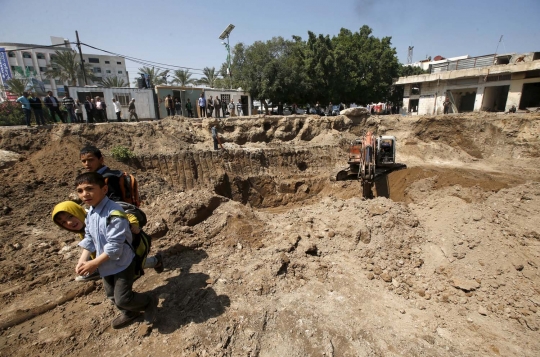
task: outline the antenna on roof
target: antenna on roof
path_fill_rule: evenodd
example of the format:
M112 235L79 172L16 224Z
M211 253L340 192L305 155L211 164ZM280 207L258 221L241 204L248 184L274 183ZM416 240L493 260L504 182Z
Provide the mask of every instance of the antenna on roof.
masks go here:
M501 35L499 40L497 46L495 53L496 56L500 43L502 42L503 36L504 35ZM504 46L504 43L503 44Z
M410 64L412 63L413 54L413 50L414 46L409 46L408 49L407 63Z

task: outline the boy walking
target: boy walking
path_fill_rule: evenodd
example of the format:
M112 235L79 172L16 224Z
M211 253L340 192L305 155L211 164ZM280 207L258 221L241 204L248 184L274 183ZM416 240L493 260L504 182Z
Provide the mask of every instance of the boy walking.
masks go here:
M158 300L149 294L137 293L132 290L135 273L135 256L132 246L132 235L124 212L120 206L106 196L108 189L104 179L100 174L93 172L89 172L79 175L76 179L76 187L79 198L91 207L86 218L84 239L78 244L84 249L75 268L76 273L80 275L93 274L98 268L103 281L104 288L106 295L122 313L112 321L112 327L118 329L126 326L144 311L144 319L147 324L153 324L157 310ZM94 251L96 259L87 260Z

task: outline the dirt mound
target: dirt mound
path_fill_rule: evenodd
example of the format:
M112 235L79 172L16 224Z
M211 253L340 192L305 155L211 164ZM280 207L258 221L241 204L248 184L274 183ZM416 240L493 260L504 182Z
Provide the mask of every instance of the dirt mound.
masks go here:
M439 117L410 117L392 116L351 119L346 117L268 116L199 121L176 117L157 122L59 126L37 129L0 128L0 295L5 303L0 316L1 356L111 354L143 356L152 353L189 356L411 356L538 355L540 234L537 223L540 218L539 115L463 115ZM154 237L153 250L164 252L166 271L160 275L150 270L135 283L135 290L150 291L160 299L158 320L151 332L139 321L122 330L111 330L110 321L117 312L104 296L100 282L76 285L73 270L79 251L74 235L57 229L48 217L53 206L73 193L72 181L80 171L77 151L88 142L102 148L109 166L134 173L140 182L143 207L150 220L146 229ZM361 198L361 184L355 181L332 182L327 178L335 169L346 165L347 143L369 130L379 135L395 135L398 140L398 160L409 166L375 183L373 201ZM117 145L128 146L137 156L128 163L115 162L108 153ZM209 128L215 124L223 139L225 150L213 151Z

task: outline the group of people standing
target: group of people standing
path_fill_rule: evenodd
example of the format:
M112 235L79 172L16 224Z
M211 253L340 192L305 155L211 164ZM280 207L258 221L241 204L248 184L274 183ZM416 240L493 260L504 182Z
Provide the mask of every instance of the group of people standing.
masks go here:
M205 98L204 93L201 93L197 103L200 109L201 117L205 117L226 118L227 111L231 117L238 115L239 116L243 116L243 106L239 98L236 104L234 102L232 98L228 104L217 96L214 99L212 95L207 99Z
M176 115L183 115L182 112L182 104L180 99L176 97L173 99L170 94L168 95L167 95L164 101L165 103L165 107L167 112L167 116ZM189 98L188 100L187 98L185 116L190 117L192 117L192 105Z
M31 116L33 111L37 126L46 124L45 116L43 110L43 103L50 113L50 122L75 123L84 123L83 112L83 106L87 115L86 123L98 123L109 122L106 109L107 105L102 97L97 96L93 98L86 96L86 100L83 104L77 99L73 99L68 92L64 92L64 97L60 100L53 95L52 91L49 91L43 101L36 95L30 92L25 92L15 101L21 104L26 125L31 127ZM129 122L133 117L138 122L138 117L135 107L135 99L131 99L128 107L129 115ZM121 122L122 107L118 100L114 98L112 100L115 110L117 120ZM60 110L63 105L64 110Z

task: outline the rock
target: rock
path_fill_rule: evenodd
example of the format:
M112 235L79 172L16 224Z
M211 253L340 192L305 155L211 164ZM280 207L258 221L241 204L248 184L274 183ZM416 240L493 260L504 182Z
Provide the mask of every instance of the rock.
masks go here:
M359 229L356 233L356 242L361 242L365 244L369 244L371 241L371 232L369 228L364 224L366 223L361 223Z
M525 267L521 264L517 264L519 265L515 265L515 269L518 271L522 271L524 268Z
M401 309L399 310L400 314L404 314L407 312L403 309Z
M387 208L379 204L373 204L367 207L368 211L369 212L371 216L381 215L385 214L388 210Z
M379 275L382 274L383 271L382 270L378 265L375 265L373 268L373 272L375 275Z
M466 291L472 291L478 289L480 286L480 284L474 280L472 280L461 278L457 278L455 277L451 279L451 285L455 287L456 288Z
M145 323L141 323L138 329L137 336L140 337L144 337L149 336L152 330L152 326Z
M155 223L148 226L145 226L145 232L150 235L153 239L156 239L161 238L165 236L169 230L169 229L165 221L166 220L161 219L161 221ZM191 230L191 227L186 227L190 230ZM187 232L185 233L189 233L191 232Z
M392 282L392 277L387 273L382 273L380 276L383 281L388 282Z
M478 309L478 313L481 315L486 316L488 312L486 308L484 306L480 306Z
M16 243L12 245L13 249L18 250L22 249L23 245L22 247L22 244L17 242L18 243Z
M21 155L14 152L4 150L0 150L0 168L6 168L11 166L17 162L18 162L21 157Z
M480 221L483 217L482 213L477 211L473 213L472 217L474 221Z
M355 117L366 116L364 117L370 116L370 112L366 108L360 107L356 107L358 108L350 108L340 111L340 114L343 115L350 117Z
M333 237L335 236L335 232L333 231L329 231L328 233L328 237L332 238Z
M367 274L367 279L369 280L373 280L374 278L374 274L370 272L370 273Z

